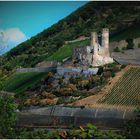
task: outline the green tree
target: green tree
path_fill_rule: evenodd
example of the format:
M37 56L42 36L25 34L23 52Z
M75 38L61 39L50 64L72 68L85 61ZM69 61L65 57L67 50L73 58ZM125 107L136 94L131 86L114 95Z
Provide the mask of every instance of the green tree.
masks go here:
M97 75L101 75L104 71L103 67L101 66L99 66L99 71L98 69Z
M14 97L10 96L8 96L8 95L4 93L0 93L0 138L13 138L14 134L14 128L16 124L16 111L15 113L16 108L16 104L14 102Z

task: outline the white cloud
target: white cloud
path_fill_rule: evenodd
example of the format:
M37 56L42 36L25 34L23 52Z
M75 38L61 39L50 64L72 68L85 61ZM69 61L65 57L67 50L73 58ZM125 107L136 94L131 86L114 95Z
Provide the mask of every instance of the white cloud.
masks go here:
M26 40L27 40L27 38L25 34L18 28L10 28L5 30L1 29L0 30L0 54L4 53L12 48L17 45Z

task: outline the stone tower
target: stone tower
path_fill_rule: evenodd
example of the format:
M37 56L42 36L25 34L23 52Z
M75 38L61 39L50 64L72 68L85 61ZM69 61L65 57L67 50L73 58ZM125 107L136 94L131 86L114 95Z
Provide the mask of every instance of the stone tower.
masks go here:
M104 49L104 56L110 57L109 48L109 29L108 28L104 28L102 31L102 46Z
M94 55L98 55L98 42L97 33L96 32L92 32L91 35L91 46L93 47Z

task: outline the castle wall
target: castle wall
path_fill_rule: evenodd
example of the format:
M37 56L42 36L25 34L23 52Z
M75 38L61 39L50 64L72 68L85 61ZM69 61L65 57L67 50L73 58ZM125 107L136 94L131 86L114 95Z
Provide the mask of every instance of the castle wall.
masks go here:
M88 66L89 65L98 66L110 63L114 62L112 61L114 60L110 57L109 48L109 29L105 28L102 30L102 34L103 35L99 34L99 37L96 32L92 32L91 35L91 46L83 47L84 48L80 47L82 48L76 48L74 51L74 56L76 56L80 61L77 63L80 65L84 65Z
M87 47L78 47L73 49L73 59L76 60L76 59L80 60L81 65L90 65L91 63L92 58L91 47L89 46L85 46Z
M97 33L96 32L92 32L91 35L91 46L93 47L94 55L97 55L98 53L98 42Z
M108 56L110 56L109 49L109 29L105 28L102 30L102 46L104 49L104 56L110 57Z
M15 71L18 73L22 73L31 72L46 72L46 73L51 71L54 72L56 71L56 67L40 67L36 68L19 68Z
M57 73L62 76L71 77L71 76L74 77L83 75L86 76L93 75L97 74L98 70L98 68L84 68L78 67L80 68L75 68L71 67L73 68L69 68L65 67L67 68L63 67L57 67Z

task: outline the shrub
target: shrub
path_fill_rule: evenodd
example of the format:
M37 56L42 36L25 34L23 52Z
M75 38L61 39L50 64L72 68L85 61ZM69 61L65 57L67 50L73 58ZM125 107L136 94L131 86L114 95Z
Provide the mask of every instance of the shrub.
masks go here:
M73 94L73 90L71 88L67 87L64 87L59 90L61 91L59 91L62 96L68 96Z
M126 49L125 45L123 48L122 46L122 50L126 50Z
M114 52L120 52L120 48L119 47L115 47L117 48L114 48Z
M108 63L108 68L115 68L116 66L116 64L114 63L110 63L109 65Z
M57 104L61 104L65 103L65 101L64 97L59 97L58 102L57 100Z
M138 48L140 48L140 42L138 45Z
M128 43L126 48L129 49L133 49L134 47L133 39L131 38L127 39L126 40L127 44Z
M13 138L14 132L14 128L16 124L16 111L15 113L16 108L16 104L14 102L14 97L6 95L6 93L0 93L0 137L5 138Z
M93 68L92 64L91 66L90 64L89 68Z
M121 69L124 69L126 66L127 65L121 65Z
M78 82L78 87L81 89L87 88L87 87L89 83L89 81L87 80L82 80Z
M102 66L100 66L98 71L97 74L97 75L101 75L103 72L104 71Z
M45 98L51 99L55 98L55 95L51 93L44 91L40 94Z
M111 76L114 77L116 76L114 75L116 75L114 71L112 71Z
M39 102L40 105L43 106L50 105L54 105L55 104L54 100L50 99L41 99Z

